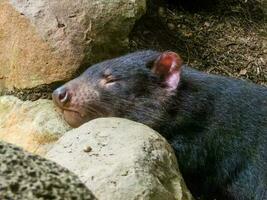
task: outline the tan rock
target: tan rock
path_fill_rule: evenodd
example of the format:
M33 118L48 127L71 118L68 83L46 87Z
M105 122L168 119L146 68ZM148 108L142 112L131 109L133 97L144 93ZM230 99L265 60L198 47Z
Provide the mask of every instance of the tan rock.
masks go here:
M85 124L79 128L66 133L59 140L49 151L46 157L56 162L77 174L79 177L95 195L100 200L142 200L186 200L193 199L186 187L182 177L179 172L177 162L173 150L163 137L153 130L146 126L129 120L116 118L103 118L97 119Z
M86 1L80 0L75 1L69 0L62 1L54 0L0 0L0 91L6 88L10 90L14 87L19 88L31 88L43 84L48 84L56 81L69 79L77 70L81 66L98 61L102 59L115 56L124 51L128 44L128 36L136 20L145 12L146 0L113 0L109 1L103 0Z
M49 146L50 143L54 142L64 133L71 129L63 120L61 116L54 110L56 109L53 104L50 100L39 100L34 102L28 101L24 102L15 97L11 96L2 96L0 99L0 140L15 144L19 146L28 151L39 154L44 154Z
M4 88L12 89L13 87L20 88L32 87L46 83L50 83L56 80L60 80L70 76L75 67L69 65L58 55L52 52L52 48L39 36L36 29L25 16L16 11L14 7L6 1L2 0L0 3L0 90Z

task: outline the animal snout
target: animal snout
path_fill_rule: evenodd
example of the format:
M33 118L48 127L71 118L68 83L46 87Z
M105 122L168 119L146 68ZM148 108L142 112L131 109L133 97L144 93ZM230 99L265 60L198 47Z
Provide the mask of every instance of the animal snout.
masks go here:
M67 88L63 86L55 90L54 91L52 94L53 101L58 105L61 107L65 106L70 100L70 96L71 97L69 92Z

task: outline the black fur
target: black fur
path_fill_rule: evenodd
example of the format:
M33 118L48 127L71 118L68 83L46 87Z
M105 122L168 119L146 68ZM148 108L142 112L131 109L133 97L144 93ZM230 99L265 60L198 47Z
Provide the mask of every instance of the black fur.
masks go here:
M232 199L263 200L267 199L267 89L244 81L212 75L209 75L189 68L185 68L180 87L177 92L175 107L174 111L176 116L176 122L170 121L158 129L162 134L167 133L167 138L175 150L184 177L193 193L200 195L202 193L206 199Z
M85 79L88 89L96 91L100 95L94 99L80 101L84 108L96 109L100 107L107 112L99 112L101 117L105 113L109 113L109 116L125 117L148 125L166 137L174 149L179 163L180 169L188 186L195 197L201 196L205 199L234 200L267 200L267 88L240 80L202 73L187 66L183 66L180 83L177 89L169 92L162 83L161 78L152 73L150 69L152 63L161 53L148 50L131 54L97 64L91 67L73 82L80 83ZM107 88L99 84L107 72L111 73L117 80L113 85ZM71 88L72 81L65 86ZM75 96L81 95L77 90Z

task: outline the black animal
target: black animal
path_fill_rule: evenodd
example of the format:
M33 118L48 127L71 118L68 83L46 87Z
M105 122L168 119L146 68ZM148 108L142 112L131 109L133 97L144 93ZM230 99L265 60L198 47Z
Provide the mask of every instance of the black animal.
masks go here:
M63 110L66 121L71 125L76 127L93 118L110 116L123 117L146 124L156 130L164 136L174 148L179 163L180 169L189 188L195 197L202 197L206 199L229 200L267 200L267 88L244 81L231 78L203 73L183 65L180 56L173 52L140 51L117 58L105 61L92 66L79 77L71 81L54 91L53 98L56 104Z

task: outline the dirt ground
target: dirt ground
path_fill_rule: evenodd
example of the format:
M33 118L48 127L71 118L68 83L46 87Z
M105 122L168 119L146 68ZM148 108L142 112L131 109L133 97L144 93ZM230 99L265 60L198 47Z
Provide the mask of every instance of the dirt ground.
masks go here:
M167 4L161 1L155 1L151 2L148 12L139 22L132 33L131 38L131 50L144 49L173 50L181 54L184 59L184 62L203 71L251 80L255 83L267 85L267 31L266 14L267 9L264 8L264 0L227 0L223 1L209 0L195 0L183 1L179 6L178 0L174 0Z
M185 62L193 67L209 73L214 73L248 80L258 84L267 85L267 5L266 0L177 0L149 0L147 14L141 18L134 28L130 36L130 42L129 51L133 51L142 49L167 50L172 50L178 52L183 58ZM36 100L40 98L51 98L51 93L56 87L63 83L53 83L55 84L40 86L34 89L16 90L12 92L6 92L3 94L12 94L23 100Z

